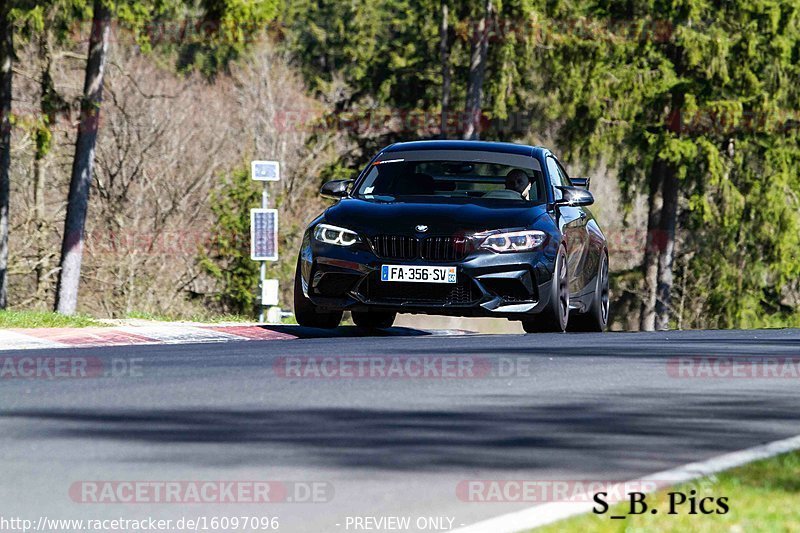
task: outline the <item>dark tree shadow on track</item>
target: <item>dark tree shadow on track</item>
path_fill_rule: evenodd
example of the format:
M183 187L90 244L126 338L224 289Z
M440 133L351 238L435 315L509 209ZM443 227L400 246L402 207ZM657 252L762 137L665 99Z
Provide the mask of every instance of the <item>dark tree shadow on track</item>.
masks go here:
M475 405L454 410L364 409L331 408L258 410L210 410L206 409L164 410L113 409L101 410L63 409L11 410L0 413L0 419L24 419L20 438L86 438L160 445L145 461L202 465L225 464L367 468L394 471L462 471L470 469L574 469L587 472L655 471L684 463L786 437L787 425L800 432L800 417L795 396L772 397L751 394L746 400L730 395L684 394L678 399L662 398L663 408L637 407L636 396L619 395L607 402L570 401L534 406Z

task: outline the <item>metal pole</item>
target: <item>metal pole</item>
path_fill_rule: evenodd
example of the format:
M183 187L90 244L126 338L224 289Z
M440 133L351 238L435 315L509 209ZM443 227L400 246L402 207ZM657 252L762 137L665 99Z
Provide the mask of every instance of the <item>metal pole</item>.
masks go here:
M264 304L263 300L264 286L264 282L266 275L266 261L261 261L260 272L260 287L261 291L260 306L259 323L264 323L265 321Z
M265 314L264 310L265 308L263 298L266 275L266 271L267 265L266 261L261 261L260 272L260 291L261 289L260 306L259 323L265 323ZM263 181L262 204L262 209L268 208L268 202L269 198L268 191L268 181Z

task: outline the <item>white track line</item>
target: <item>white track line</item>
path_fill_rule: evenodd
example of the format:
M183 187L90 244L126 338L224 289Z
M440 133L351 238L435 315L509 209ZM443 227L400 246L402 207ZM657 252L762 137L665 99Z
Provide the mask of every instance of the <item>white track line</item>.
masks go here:
M750 463L800 449L800 435L793 437L722 455L704 461L687 464L676 468L652 474L645 477L608 487L609 494L625 491L620 486L636 486L639 492L653 492L645 488L656 479L658 485L657 490L694 480ZM503 515L454 530L450 533L516 533L539 527L574 516L590 512L594 504L591 493L574 498L580 501L546 503L516 512Z
M175 344L198 343L221 342L236 340L248 340L242 337L220 331L216 331L199 327L179 325L158 326L126 326L115 328L119 331L138 335L152 339L154 344Z

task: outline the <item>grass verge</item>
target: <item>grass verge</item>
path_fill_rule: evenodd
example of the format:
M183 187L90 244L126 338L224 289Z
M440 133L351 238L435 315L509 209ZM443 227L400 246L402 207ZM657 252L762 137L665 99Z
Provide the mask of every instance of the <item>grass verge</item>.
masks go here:
M245 323L257 321L254 317L248 316L229 314L218 314L173 315L134 311L126 314L125 318L130 319L136 319L161 322L188 322L211 323L236 323L238 322Z
M537 533L553 533L566 531L597 532L702 532L800 532L800 452L792 452L730 470L721 474L648 495L647 500L649 507L658 509L658 514L647 513L628 517L624 520L613 520L608 517L615 515L626 515L629 509L627 503L612 506L604 515L589 514L568 519L537 529ZM669 492L682 492L688 496L691 490L695 490L698 501L705 497L728 497L727 503L730 509L727 514L693 515L688 514L689 504L677 507L681 514L669 515Z
M0 328L44 328L77 327L103 326L103 324L88 316L84 315L79 315L67 316L51 312L25 311L0 311Z

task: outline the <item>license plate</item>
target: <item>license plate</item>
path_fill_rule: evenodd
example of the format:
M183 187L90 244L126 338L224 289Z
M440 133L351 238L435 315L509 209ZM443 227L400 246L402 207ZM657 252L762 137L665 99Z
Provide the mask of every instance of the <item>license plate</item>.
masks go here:
M455 284L457 280L456 267L422 266L394 265L382 265L381 276L381 281L392 282L408 282L431 283L446 283Z

